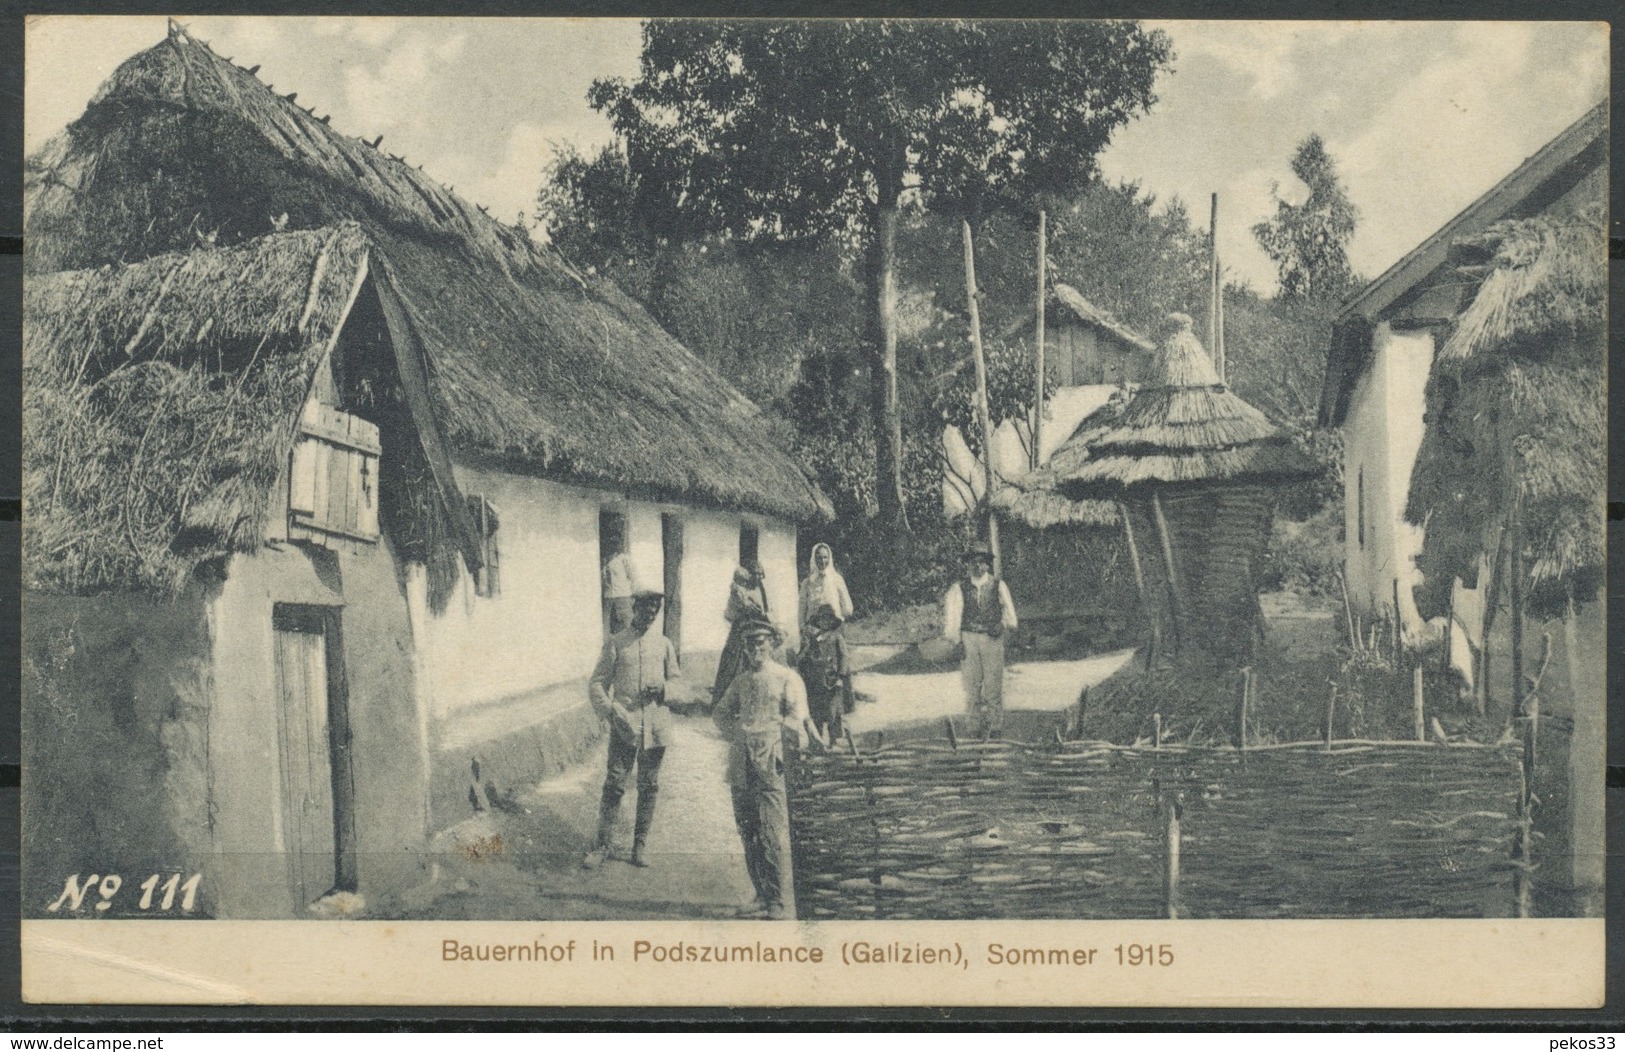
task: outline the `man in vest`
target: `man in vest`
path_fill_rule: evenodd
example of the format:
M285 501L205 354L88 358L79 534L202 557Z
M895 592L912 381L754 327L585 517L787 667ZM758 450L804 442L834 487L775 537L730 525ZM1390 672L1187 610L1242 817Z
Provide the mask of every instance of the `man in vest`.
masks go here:
M793 736L800 747L824 745L809 716L805 686L797 672L773 660L772 652L783 641L783 633L766 618L752 618L740 629L745 648L743 668L724 691L715 708L714 718L730 744L728 775L735 817L757 901L741 915L781 921L794 915L787 791L785 777L784 736Z
M663 603L663 593L642 589L633 596L631 624L609 637L589 682L589 699L597 713L609 723L608 761L595 844L582 861L583 868L594 869L608 857L621 801L630 778L636 769L637 801L631 864L647 867L646 843L655 812L659 773L672 727L666 695L667 683L681 676L675 649L656 626Z
M992 574L993 560L991 549L984 543L974 544L964 555L965 576L948 589L944 599L944 636L952 643L963 643L962 682L973 733L984 738L998 737L1002 732L1005 635L1017 628L1017 618L1007 586Z

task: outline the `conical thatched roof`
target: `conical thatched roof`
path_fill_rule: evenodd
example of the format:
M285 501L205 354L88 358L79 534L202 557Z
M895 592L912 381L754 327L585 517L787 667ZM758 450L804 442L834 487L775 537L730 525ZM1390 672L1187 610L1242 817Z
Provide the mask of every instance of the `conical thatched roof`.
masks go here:
M1442 607L1449 581L1458 575L1471 581L1480 553L1495 546L1489 534L1504 518L1514 492L1521 502L1527 580L1534 609L1556 613L1572 584L1581 599L1591 596L1604 573L1607 453L1606 312L1607 272L1605 228L1599 207L1571 216L1501 222L1461 250L1489 261L1463 267L1463 277L1483 282L1437 356L1427 389L1427 428L1413 474L1406 513L1409 522L1428 525L1419 565L1427 580L1423 602L1432 613Z
M24 472L26 580L30 586L75 591L117 585L172 590L202 558L256 548L315 371L331 347L366 269L366 239L356 225L268 236L234 248L162 255L134 266L30 276L24 291Z
M26 176L27 271L30 275L136 261L199 244L235 245L277 229L308 230L354 221L364 235L373 261L401 296L425 349L434 408L450 442L463 455L521 471L688 502L757 510L798 520L829 516L830 504L780 445L758 409L679 344L611 283L576 274L547 247L533 244L521 230L497 222L408 164L336 129L178 29L166 40L125 62L99 91L82 117L29 160Z
M1073 499L1114 497L1137 487L1261 481L1281 482L1314 475L1319 467L1293 444L1292 437L1258 410L1221 384L1186 315L1174 315L1178 329L1162 345L1151 381L1131 394L1119 407L1091 415L1052 457L1047 469L1059 493Z

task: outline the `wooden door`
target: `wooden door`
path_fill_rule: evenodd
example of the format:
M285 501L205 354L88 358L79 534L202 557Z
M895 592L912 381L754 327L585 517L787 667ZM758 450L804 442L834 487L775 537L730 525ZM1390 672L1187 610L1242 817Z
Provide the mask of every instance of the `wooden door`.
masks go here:
M278 698L278 734L281 787L282 839L296 914L302 915L309 905L333 890L355 890L353 784L350 768L350 743L341 654L337 636L337 612L318 607L277 605L273 617Z
M684 544L683 522L679 515L668 513L662 516L664 616L664 632L681 660L682 650L682 605L681 572Z

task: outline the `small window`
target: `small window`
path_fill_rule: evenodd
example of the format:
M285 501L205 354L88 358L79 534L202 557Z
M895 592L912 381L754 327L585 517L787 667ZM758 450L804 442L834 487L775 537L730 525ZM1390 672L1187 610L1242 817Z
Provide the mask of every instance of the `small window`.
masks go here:
M289 475L289 524L291 537L321 543L333 537L375 542L379 536L377 483L380 451L379 430L375 424L313 401L306 405L299 422L299 435L293 449Z
M746 565L758 561L759 555L759 531L757 525L747 522L742 522L740 526L739 547L739 560L741 565Z
M1357 528L1357 543L1362 549L1365 545L1366 519L1366 509L1365 490L1363 472L1363 465L1357 471L1357 498L1356 502Z
M474 520L480 542L481 566L475 574L475 595L488 598L500 595L499 518L495 506L481 494L470 494L468 498L470 513Z

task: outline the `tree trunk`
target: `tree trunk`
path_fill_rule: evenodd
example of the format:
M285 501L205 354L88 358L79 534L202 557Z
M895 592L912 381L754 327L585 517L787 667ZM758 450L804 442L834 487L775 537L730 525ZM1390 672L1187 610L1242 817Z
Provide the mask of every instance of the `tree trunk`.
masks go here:
M900 180L892 181L880 174L880 200L874 205L868 239L867 277L869 305L866 334L871 353L871 409L876 451L876 495L880 519L904 532L908 528L902 482L902 437L897 378L897 326L896 237Z

